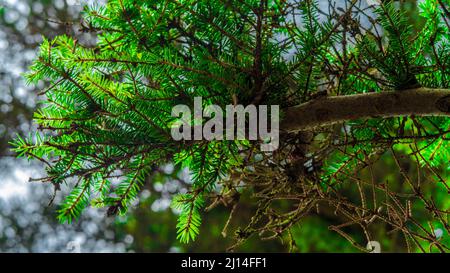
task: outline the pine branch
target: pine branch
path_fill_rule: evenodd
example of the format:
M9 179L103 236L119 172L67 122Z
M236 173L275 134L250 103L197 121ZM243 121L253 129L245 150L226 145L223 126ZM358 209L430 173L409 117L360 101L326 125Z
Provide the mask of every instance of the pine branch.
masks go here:
M344 96L326 97L313 100L304 104L287 109L286 113L281 125L281 130L288 132L303 130L341 122L359 119L368 119L378 117L386 118L404 116L450 116L450 90L446 89L436 89L421 88L408 90L361 94Z

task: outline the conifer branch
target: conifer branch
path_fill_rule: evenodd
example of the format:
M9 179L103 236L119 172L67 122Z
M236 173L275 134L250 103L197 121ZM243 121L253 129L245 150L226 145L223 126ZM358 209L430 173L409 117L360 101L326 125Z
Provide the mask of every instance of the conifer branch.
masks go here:
M450 90L446 89L439 89L420 88L407 90L376 93L370 93L342 96L328 97L324 97L293 107L286 109L286 114L281 125L281 129L288 132L303 130L357 119L363 119L379 117L386 118L402 116L450 116Z

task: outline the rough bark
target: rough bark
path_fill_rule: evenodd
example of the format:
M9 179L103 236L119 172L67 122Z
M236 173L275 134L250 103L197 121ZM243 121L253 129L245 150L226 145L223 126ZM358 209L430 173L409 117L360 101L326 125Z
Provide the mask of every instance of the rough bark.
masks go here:
M450 116L450 89L436 89L420 88L416 89L375 93L369 93L354 95L327 97L320 98L294 107L289 108L285 111L285 115L281 123L281 130L288 132L310 129L336 123L358 119L363 119L379 117L387 118L401 116Z

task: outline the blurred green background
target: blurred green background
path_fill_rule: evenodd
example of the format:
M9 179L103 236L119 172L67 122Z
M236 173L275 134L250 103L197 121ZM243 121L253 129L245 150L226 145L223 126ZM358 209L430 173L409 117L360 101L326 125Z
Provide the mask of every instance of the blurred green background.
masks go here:
M71 225L62 225L56 222L55 211L60 200L58 195L53 206L47 205L52 195L52 186L43 184L27 183L30 176L39 177L43 169L39 164L19 160L9 151L8 142L16 133L26 134L35 129L31 122L32 112L37 106L36 90L43 87L45 83L35 86L25 86L21 73L25 72L33 59L42 36L51 37L61 34L76 34L86 43L95 43L95 37L88 34L81 35L77 32L81 7L80 3L102 2L93 1L58 0L54 1L34 0L0 0L0 252L223 252L234 243L234 232L241 226L245 226L255 211L251 199L244 196L239 205L239 213L235 214L227 230L226 238L222 234L223 228L228 218L231 208L219 207L205 214L200 237L196 242L185 246L177 242L175 229L177 213L170 209L170 197L172 193L184 191L189 184L189 176L186 170L180 170L173 166L163 166L151 177L152 183L147 183L147 188L142 191L140 200L126 217L107 218L104 211L90 210L76 223ZM291 232L297 246L291 251L300 252L359 252L349 242L327 228L331 225L340 222L332 213L320 216L312 215L301 221ZM380 225L374 227L383 252L406 252L406 245L400 234L390 232L386 226ZM239 247L236 251L251 252L288 252L291 246L279 240L263 241L255 237ZM379 180L399 181L397 187L402 187L401 177L397 172L392 159L387 158L374 167L375 174ZM404 1L403 8L411 14L411 21L414 25L419 26L416 1ZM449 203L448 194L435 195L437 202ZM346 196L354 196L358 200L356 187L348 187ZM357 240L364 240L357 231L347 230ZM442 234L442 240L448 240L448 234ZM432 226L438 231L440 226ZM328 1L323 0L323 4L327 5ZM430 186L430 192L436 191ZM410 172L416 171L411 167Z

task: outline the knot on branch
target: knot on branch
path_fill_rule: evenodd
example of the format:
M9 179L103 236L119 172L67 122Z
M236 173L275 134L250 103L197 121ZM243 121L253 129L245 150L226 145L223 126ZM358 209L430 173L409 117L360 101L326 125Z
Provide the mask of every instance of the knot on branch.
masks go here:
M332 112L329 110L325 108L320 108L315 111L316 119L319 121L321 121L329 119Z
M442 112L446 113L450 113L450 95L449 95L439 99L436 103L436 107Z

